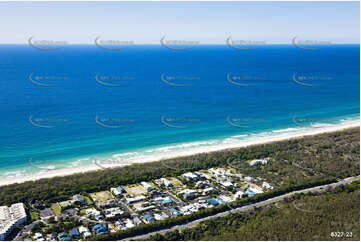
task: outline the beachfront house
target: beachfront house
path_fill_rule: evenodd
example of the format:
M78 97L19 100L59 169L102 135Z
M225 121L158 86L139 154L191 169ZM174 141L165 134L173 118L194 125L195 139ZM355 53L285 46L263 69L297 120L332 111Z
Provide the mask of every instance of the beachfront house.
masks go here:
M257 160L253 160L248 163L252 166L261 165L267 164L268 161L267 160L255 159Z
M82 195L78 194L77 194L73 196L73 200L74 204L76 202L83 204L87 203L86 202L86 201Z
M196 175L201 179L206 179L206 176L204 174L197 171L195 171L194 174Z
M218 178L223 178L230 177L233 175L224 169L220 168L211 168L207 170L214 176Z
M117 186L119 187L113 188L110 189L111 193L112 193L116 196L121 196L123 192L124 194L125 192L125 191L121 186Z
M188 181L190 182L194 182L198 180L198 176L191 172L187 172L187 173L182 174L182 177Z
M141 185L148 191L154 190L153 189L153 187L149 184L146 182L141 182Z
M160 179L155 180L155 183L160 186L172 187L173 186L172 184L168 179L164 178L160 178Z

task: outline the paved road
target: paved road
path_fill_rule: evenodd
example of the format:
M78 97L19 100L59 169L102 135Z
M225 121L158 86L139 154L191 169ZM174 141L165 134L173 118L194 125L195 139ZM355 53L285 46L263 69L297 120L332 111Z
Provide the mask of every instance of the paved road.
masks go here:
M166 229L160 230L142 235L127 238L122 240L140 240L155 234L160 233L164 233L185 227L194 225L198 224L203 221L220 217L228 215L232 213L245 212L251 210L255 208L264 206L279 202L286 198L289 198L298 193L314 193L323 191L328 188L334 188L341 185L349 184L354 181L359 179L359 177L353 177L351 178L347 178L331 184L319 186L292 192L260 202L244 206L210 216L203 218L181 225L174 226L170 228Z

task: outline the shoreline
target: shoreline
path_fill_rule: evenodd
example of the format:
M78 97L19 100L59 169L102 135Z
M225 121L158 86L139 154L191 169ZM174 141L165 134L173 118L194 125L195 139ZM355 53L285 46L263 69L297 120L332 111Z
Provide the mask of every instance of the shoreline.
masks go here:
M117 164L107 165L107 168L112 168L125 166L137 163L153 162L177 157L188 156L203 153L219 151L229 149L240 148L255 145L263 144L308 136L338 131L351 128L360 127L360 120L356 120L348 123L338 124L330 127L316 128L297 132L266 137L262 137L261 139L249 140L240 141L236 143L226 144L222 144L193 148L181 151L173 151L166 154L155 155L153 156L141 158L132 158ZM18 183L23 183L29 181L33 181L45 178L50 178L58 176L65 176L80 173L84 173L93 171L102 170L101 166L94 164L90 164L82 166L65 168L53 170L32 174L27 174L23 176L4 179L5 178L0 178L0 186L3 186Z

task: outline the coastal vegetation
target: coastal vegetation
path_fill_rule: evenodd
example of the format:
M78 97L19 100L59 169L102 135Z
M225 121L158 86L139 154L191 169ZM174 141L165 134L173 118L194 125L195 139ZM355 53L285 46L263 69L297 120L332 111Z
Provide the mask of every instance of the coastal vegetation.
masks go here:
M164 241L169 240L175 241L188 240L198 241L211 240L235 240L239 241L268 240L352 240L359 241L360 237L360 186L359 182L353 182L352 184L339 186L331 192L319 194L298 194L292 198L275 205L270 206L243 213L235 213L219 218L204 221L192 228L186 228L180 231L176 230L162 234L157 234L149 237L148 240Z
M187 171L192 171L219 166L229 166L237 168L242 173L254 177L260 176L280 187L288 187L303 184L312 181L317 181L327 178L342 178L359 175L360 145L360 128L352 128L347 130L304 137L246 147L175 158L157 162L138 164L117 168L44 179L17 184L13 184L0 187L0 205L8 205L18 202L28 203L32 201L41 201L46 207L55 202L67 200L71 196L78 193L85 195L95 192L106 190L111 186L124 185L169 176L177 176ZM246 160L266 158L270 158L267 166L250 166Z

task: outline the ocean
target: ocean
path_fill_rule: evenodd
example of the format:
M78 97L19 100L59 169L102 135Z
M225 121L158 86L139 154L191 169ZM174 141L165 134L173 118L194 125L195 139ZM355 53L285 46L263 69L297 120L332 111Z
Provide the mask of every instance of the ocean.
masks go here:
M302 131L306 129L314 129L360 119L360 45L333 45L309 50L290 45L266 45L253 49L240 50L224 45L200 45L191 49L177 50L165 48L160 45L136 45L120 50L103 49L95 45L70 45L60 49L41 50L28 45L0 45L0 115L0 178L10 178L57 169L86 165L98 160L104 165L110 162L121 164L128 159L134 159L192 148L236 142L249 139Z

